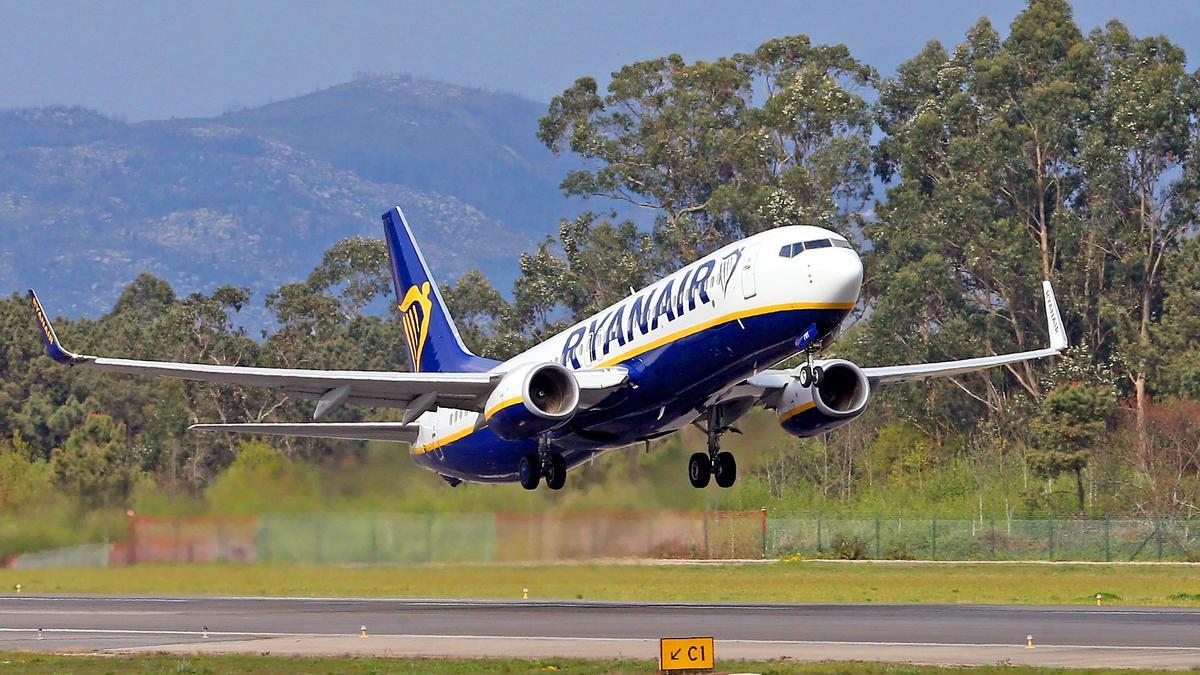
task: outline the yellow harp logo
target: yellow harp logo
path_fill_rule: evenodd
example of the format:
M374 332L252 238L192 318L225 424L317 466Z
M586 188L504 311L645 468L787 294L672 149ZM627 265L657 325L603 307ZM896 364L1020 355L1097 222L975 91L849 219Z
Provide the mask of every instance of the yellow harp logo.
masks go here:
M399 306L408 345L413 365L413 372L420 372L423 350L427 341L431 311L433 303L431 297L431 283L427 281L418 286L413 286L409 288Z

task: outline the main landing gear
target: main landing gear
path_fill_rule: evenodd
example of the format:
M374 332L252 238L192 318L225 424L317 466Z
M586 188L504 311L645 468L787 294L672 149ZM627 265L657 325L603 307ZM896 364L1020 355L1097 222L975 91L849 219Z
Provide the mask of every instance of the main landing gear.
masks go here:
M730 428L721 426L719 406L713 406L708 409L708 422L706 430L708 441L708 451L694 453L689 460L688 471L690 484L696 488L704 488L709 484L710 478L714 478L720 488L729 488L735 483L737 473L736 460L730 452L720 450L719 443L720 434Z
M567 469L565 460L560 453L553 451L548 438L542 436L539 440L539 450L537 454L527 454L521 458L518 472L520 484L527 490L533 490L537 488L541 478L545 478L547 487L552 490L561 490L565 484Z

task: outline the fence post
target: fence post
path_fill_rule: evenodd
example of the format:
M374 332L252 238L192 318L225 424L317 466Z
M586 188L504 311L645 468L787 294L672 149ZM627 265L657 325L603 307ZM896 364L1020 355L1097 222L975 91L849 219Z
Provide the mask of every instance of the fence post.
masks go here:
M1048 550L1049 560L1053 561L1055 556L1054 545L1054 522L1052 516L1047 516L1048 534Z
M702 511L703 515L703 524L704 546L704 559L711 559L709 530L707 505Z
M989 519L990 524L991 544L991 558L993 561L997 560L996 549L996 539L995 520L993 515Z
M127 562L130 566L137 563L137 516L131 509L128 513L129 539L128 555Z
M937 519L935 515L931 522L931 528L932 532L931 541L931 559L937 561Z
M1107 562L1111 562L1111 550L1110 545L1111 525L1110 516L1106 515L1104 522L1104 538L1105 560Z
M876 559L881 559L881 539L880 535L881 525L881 517L877 514L875 518L875 555Z
M259 517L258 522L255 539L255 562L261 562L267 559L266 555L268 539L268 519L265 517Z
M323 517L317 516L314 521L315 533L314 543L315 547L315 557L318 564L323 563L323 533L324 529L323 524Z
M762 507L761 512L762 556L761 554L762 559L767 559L767 540L768 534L767 511L766 507Z
M820 514L818 514L817 519L816 536L817 552L820 553L822 552L822 518Z
M377 534L378 516L373 514L369 521L369 531L370 535L369 540L371 562L378 563L379 559L377 539Z
M221 562L226 561L224 541L224 518L218 518L216 526L216 538L217 542L216 551L215 562Z
M1163 542L1161 521L1156 517L1155 524L1155 533L1157 553L1157 560L1161 562L1163 555Z

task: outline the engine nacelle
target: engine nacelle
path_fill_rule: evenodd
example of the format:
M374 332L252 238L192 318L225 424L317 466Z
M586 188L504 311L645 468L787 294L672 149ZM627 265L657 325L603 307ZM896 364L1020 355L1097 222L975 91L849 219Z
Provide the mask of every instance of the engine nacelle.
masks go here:
M574 374L563 366L553 363L522 365L504 375L485 405L485 418L490 428L505 441L529 438L562 426L574 416L579 406L580 390Z
M836 359L817 362L824 372L819 386L804 386L797 380L792 380L784 389L777 410L779 421L784 430L793 435L801 437L810 437L847 424L864 411L871 394L870 384L864 372L852 362Z

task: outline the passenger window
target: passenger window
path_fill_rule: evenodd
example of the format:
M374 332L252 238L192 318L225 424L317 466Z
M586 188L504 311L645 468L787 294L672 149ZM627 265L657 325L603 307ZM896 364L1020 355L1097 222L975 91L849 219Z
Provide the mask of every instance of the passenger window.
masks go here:
M807 241L804 245L806 249L811 249L831 247L832 245L829 239L823 239L819 240Z

